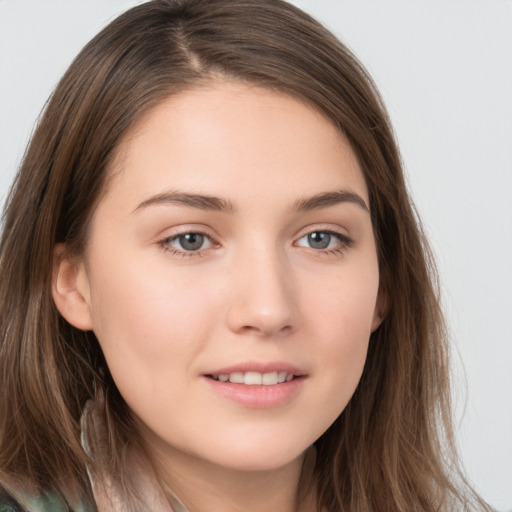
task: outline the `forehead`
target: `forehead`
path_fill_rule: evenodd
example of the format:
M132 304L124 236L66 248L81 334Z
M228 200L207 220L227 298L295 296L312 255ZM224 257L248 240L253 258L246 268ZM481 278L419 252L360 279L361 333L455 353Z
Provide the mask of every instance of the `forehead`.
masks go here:
M124 189L125 196L159 193L164 188L177 188L220 195L243 193L247 195L267 194L277 190L285 197L287 193L303 195L305 190L310 195L332 187L348 186L367 199L366 187L358 161L348 141L329 119L316 109L295 97L263 88L234 82L224 82L219 84L200 87L171 96L146 113L126 135L120 145L112 168L114 177L109 187Z

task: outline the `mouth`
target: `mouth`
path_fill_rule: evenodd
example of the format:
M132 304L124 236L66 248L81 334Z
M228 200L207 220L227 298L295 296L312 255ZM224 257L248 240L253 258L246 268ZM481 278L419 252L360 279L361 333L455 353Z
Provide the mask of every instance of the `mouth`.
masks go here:
M205 375L207 377L216 381L227 383L240 384L248 386L274 386L288 382L289 382L302 376L284 371L275 371L266 373L262 373L254 371L247 371L245 372L237 372L213 374Z
M248 361L212 370L203 374L203 378L213 392L230 401L247 408L265 409L282 406L291 402L300 394L308 377L308 373L301 369L286 362L267 362Z

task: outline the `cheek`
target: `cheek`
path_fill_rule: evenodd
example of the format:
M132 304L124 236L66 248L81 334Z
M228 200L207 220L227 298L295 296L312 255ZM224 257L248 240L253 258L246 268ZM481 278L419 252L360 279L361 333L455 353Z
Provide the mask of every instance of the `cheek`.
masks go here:
M122 393L128 395L133 394L134 390L158 392L163 389L170 389L169 385L177 379L185 378L196 355L204 346L212 323L218 315L213 294L209 293L200 281L191 281L179 275L167 275L155 268L151 270L119 265L108 267L113 270L108 273L98 273L94 280L95 286L91 287L94 329L113 377Z
M322 405L331 415L332 422L340 414L350 399L358 384L365 364L372 323L375 312L379 280L377 265L367 267L370 271L362 273L344 273L332 279L322 292L309 296L308 303L310 324L309 329L311 338L316 340L316 350L314 355L319 361L320 372L327 391L324 395L319 397Z
M325 334L321 338L328 340L335 346L339 346L338 340L344 340L344 345L359 344L361 339L367 339L371 332L371 328L375 313L379 282L379 275L377 263L370 265L361 265L362 270L355 270L348 266L336 274L332 274L329 279L324 280L321 286L309 287L303 292L305 307L309 312L309 318L315 324L315 328Z
M109 272L97 272L93 280L95 284L91 290L95 326L100 336L111 339L120 331L131 338L135 338L136 332L141 345L156 344L155 348L159 349L158 343L166 344L171 337L178 337L182 330L191 334L195 330L200 329L213 307L212 295L200 280L191 279L188 274L181 272L170 272L164 266L156 267L149 265L136 266L133 262L125 265L109 265Z

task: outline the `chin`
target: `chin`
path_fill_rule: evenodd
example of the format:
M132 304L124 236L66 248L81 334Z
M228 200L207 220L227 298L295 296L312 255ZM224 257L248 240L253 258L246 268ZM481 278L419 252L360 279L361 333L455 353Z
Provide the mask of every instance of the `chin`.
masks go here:
M282 438L274 440L279 442L273 442L262 444L254 439L247 439L242 443L233 441L230 447L221 448L214 455L213 453L208 457L214 464L239 471L273 471L288 465L300 458L310 445L306 443L301 450L299 444L289 443L285 447Z

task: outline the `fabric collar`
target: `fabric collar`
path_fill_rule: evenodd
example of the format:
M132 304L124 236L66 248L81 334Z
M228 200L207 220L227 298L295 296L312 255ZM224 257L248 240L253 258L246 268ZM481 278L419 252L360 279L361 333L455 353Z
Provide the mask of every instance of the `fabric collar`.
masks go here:
M89 400L84 409L81 420L81 442L85 451L95 464L94 468L86 467L98 512L135 512L139 510L150 510L154 512L188 512L187 508L171 490L162 486L158 480L153 468L148 460L143 455L132 450L127 455L127 463L129 468L130 486L132 492L128 493L125 486L112 474L106 457L109 452L108 447L108 431L103 408L101 403Z

